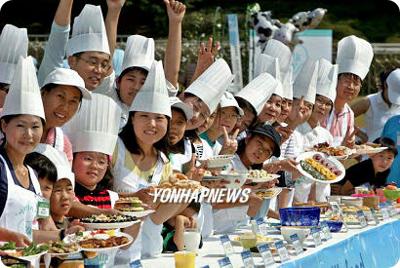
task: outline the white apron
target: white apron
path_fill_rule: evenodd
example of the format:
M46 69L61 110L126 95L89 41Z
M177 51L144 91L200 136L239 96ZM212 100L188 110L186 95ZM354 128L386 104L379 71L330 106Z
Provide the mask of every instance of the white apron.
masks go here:
M125 167L125 157L131 157L126 155L126 149L121 139L118 139L117 145L118 147L118 153L115 165L112 169L112 173L114 177L114 181L113 190L117 192L136 192L141 189L146 188L151 185L158 185L161 180L161 178L163 167L166 161L166 157L162 154L157 161L152 178L149 182L142 178L140 178L131 170ZM163 226L162 224L158 225L154 224L148 216L143 223L141 230L140 230L136 239L127 250L119 250L116 257L116 262L121 262L121 259L126 259L122 262L129 263L134 260L140 259L143 255L143 257L155 256L161 254L163 245L163 239L161 235L161 231Z
M55 137L53 147L58 150L62 152L64 152L64 134L61 128L57 127L55 127Z
M33 229L38 229L38 223L36 220L38 198L41 193L39 183L33 170L29 166L28 169L30 178L36 193L34 193L16 184L13 179L11 172L4 158L0 154L0 159L3 163L6 170L8 185L8 193L5 207L3 213L0 218L0 226L19 233L24 234L30 239L32 240L33 234Z
M186 139L184 139L184 154L179 154L181 153L174 154L172 153L168 156L170 156L170 160L172 167L173 171L182 172L183 170L183 165L191 161L192 157L192 146L190 140Z
M347 128L349 116L348 114L346 115L345 115L343 119L342 124L340 131L340 136L334 136L333 139L331 146L341 146L347 133ZM335 114L334 107L333 109L329 116L327 123L326 129L329 131L333 123L334 117L334 112ZM349 107L346 108L350 109Z

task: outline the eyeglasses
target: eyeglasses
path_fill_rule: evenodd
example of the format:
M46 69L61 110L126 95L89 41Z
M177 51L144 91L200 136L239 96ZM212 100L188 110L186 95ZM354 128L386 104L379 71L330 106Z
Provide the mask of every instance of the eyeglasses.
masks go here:
M94 58L86 59L81 56L78 56L79 60L80 59L89 65L90 67L95 68L99 67L99 68L101 72L106 72L110 70L111 66L111 64L107 61L100 62Z
M194 101L193 104L193 110L194 112L198 112L200 117L201 117L202 120L206 120L209 116L210 117L209 113L203 113L201 112L203 107L205 106L204 102L203 102L198 99L199 100ZM208 109L207 106L206 108Z
M273 152L270 149L263 146L263 142L259 139L257 139L257 143L258 147L257 149L259 153L263 154L269 157L272 156Z
M238 120L240 119L240 115L238 115L238 114L234 112L235 113L230 113L225 111L221 111L221 118L222 118L230 120Z

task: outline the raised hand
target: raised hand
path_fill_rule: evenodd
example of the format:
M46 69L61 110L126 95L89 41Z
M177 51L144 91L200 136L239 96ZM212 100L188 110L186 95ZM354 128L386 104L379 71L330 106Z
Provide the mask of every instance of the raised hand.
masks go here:
M347 131L343 141L342 144L343 145L349 148L353 148L355 144L355 139L356 131L357 131L355 128L354 130L350 132L351 131Z
M106 0L107 4L108 10L118 10L122 9L122 8L124 5L126 0Z
M198 77L210 66L211 66L214 61L217 54L220 49L220 44L218 41L213 44L213 38L209 37L208 41L206 46L203 42L200 45L198 54L198 58L197 62L196 69L193 76L191 81L193 82Z
M192 158L190 162L188 163L187 168L186 176L190 179L197 181L201 181L204 176L205 172L205 169L202 167L196 167L196 155L194 154L192 154Z
M224 143L221 150L220 154L234 154L237 150L238 145L237 141L237 137L239 133L239 129L236 129L232 135L229 135L227 131L226 127L223 127L224 135Z
M170 23L172 22L177 23L181 23L184 17L186 9L186 5L178 1L172 0L164 0L164 2L166 6L168 16Z

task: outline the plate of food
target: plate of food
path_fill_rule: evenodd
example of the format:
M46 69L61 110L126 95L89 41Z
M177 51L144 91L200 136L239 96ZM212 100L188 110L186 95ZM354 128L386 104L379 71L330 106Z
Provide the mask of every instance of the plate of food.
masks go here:
M222 168L229 164L231 161L233 157L233 155L217 155L219 156L214 156L205 160L199 160L199 161L207 166L207 168Z
M321 153L310 152L306 152L298 156L295 161L299 163L297 166L298 170L306 177L318 182L325 183L329 184L338 182L344 178L345 174L345 169L343 165L335 158L331 156L326 156Z
M379 144L370 143L366 143L364 144L358 145L354 145L355 154L359 155L364 154L372 154L379 153L387 149L387 147L383 147Z
M333 147L335 146L330 146L329 143L325 142L324 143L320 143L309 149L307 150L309 151L313 151L323 153L329 156L335 157L336 159L341 160L347 159L348 157L354 153L355 152L351 149L347 147L343 146L339 146Z
M348 225L360 225L360 221L358 219L356 215L352 214L348 214L343 216L343 221Z
M224 187L233 189L238 188L240 188L245 183L248 178L248 173L238 172L234 170L230 170L228 171L223 171L217 175L210 175L210 173L206 173L206 174L203 178L204 181L214 181L216 180L225 181Z
M193 191L202 189L200 182L188 179L189 178L185 175L180 173L175 173L169 177L168 181L164 181L155 188L162 189L188 189L193 190Z
M97 230L95 231L90 231L80 232L76 234L72 234L65 237L63 241L66 243L78 243L81 250L91 252L100 252L112 250L129 245L134 239L128 234L113 230L106 231L104 230Z
M264 170L249 170L248 176L247 178L253 182L257 183L261 183L271 181L280 177L280 175L276 174L270 174Z
M275 197L281 193L282 189L283 188L274 187L276 188L265 189L259 190L254 193L259 197L263 199L271 199Z
M25 247L16 247L16 246L15 242L8 242L6 243L0 247L0 251L4 252L7 255L19 258L25 260L30 261L34 261L41 257L42 255L46 254L49 248L47 244L37 244L33 243L29 246Z
M93 229L112 229L125 228L140 222L136 217L129 216L125 215L109 215L102 214L98 215L93 215L89 217L81 219L80 221L86 228Z
M50 241L49 245L48 243L49 248L47 254L48 254L52 257L66 257L72 254L78 253L81 250L78 243L73 242L71 243L66 243L63 241L58 241L54 242Z
M141 218L151 214L155 212L154 210L146 209L145 209L141 200L137 197L120 197L116 202L113 209L117 209L122 215L134 216L133 217Z
M255 235L255 234L251 232L247 232L239 235L233 235L231 240L233 246L241 246L248 249L255 247L260 244L272 244L279 239L265 236L261 234L259 234Z

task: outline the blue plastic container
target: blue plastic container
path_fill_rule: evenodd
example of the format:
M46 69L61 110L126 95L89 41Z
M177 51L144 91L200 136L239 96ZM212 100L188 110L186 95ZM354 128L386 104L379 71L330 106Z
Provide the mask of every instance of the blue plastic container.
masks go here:
M291 207L289 208L283 208L279 209L280 219L282 226L318 226L320 218L320 207Z
M330 232L340 232L341 229L343 225L343 222L341 221L325 221L328 226L330 230Z

